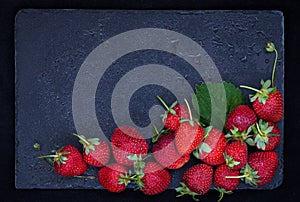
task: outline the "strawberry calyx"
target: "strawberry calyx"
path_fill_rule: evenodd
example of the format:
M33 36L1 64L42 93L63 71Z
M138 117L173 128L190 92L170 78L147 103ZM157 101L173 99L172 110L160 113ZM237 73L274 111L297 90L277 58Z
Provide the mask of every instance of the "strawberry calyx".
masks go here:
M178 103L176 100L170 107L169 107L160 96L157 96L157 97L161 103L162 103L166 110L162 117L162 121L164 122L167 117L169 113L173 115L177 115L176 111L173 109Z
M205 140L208 136L213 127L211 126L209 126L204 129L204 135L203 139L199 145L193 152L193 155L198 159L200 159L200 154L201 156L203 152L208 153L210 153L212 150L210 146L206 143L203 140Z
M233 166L236 166L240 164L240 162L235 160L232 156L228 155L225 153L223 153L224 158L227 166L231 169L235 167Z
M269 80L265 81L261 80L261 84L262 88L259 90L252 87L247 86L243 85L240 85L241 88L244 88L255 91L257 93L254 95L249 95L251 103L252 102L254 102L257 98L259 102L260 103L265 104L269 97L269 94L272 94L276 92L277 88L275 87L271 87L271 80Z
M269 137L276 136L280 136L277 134L271 134L272 130L273 130L274 126L270 126L269 127L268 122L266 122L261 119L260 118L259 122L253 125L252 124L252 129L254 133L254 140L252 144L257 146L258 150L259 149L265 150L266 145L269 144Z
M160 131L159 132L156 126L157 125L153 125L153 130L154 136L152 136L152 143L154 143L158 141L158 140L161 136L166 134L170 132L170 130L168 129L163 129Z
M79 138L79 142L83 145L85 154L88 155L90 151L91 150L95 151L95 146L100 144L100 139L98 138L86 138L85 136L76 134L77 133L73 133L73 135Z
M40 156L37 158L53 158L53 164L55 161L58 165L59 167L62 164L66 164L66 161L69 159L64 155L67 155L71 153L69 152L62 152L60 148L59 150L55 151L55 154L52 154L44 156Z
M133 169L134 169L133 173L130 169L125 175L121 174L120 173L119 184L123 184L124 183L126 187L130 182L134 182L137 186L138 187L134 190L142 189L144 186L142 179L144 176L145 175L143 171L145 167L145 161L144 161L147 156L144 159L142 155L143 154L132 154L126 157L133 162Z
M220 202L223 198L225 193L226 194L232 194L233 192L232 191L228 191L223 188L216 187L215 189L220 193L218 200L218 202Z
M235 125L234 128L230 130L230 133L227 133L225 136L225 138L228 138L229 140L233 139L231 140L240 141L244 141L248 142L246 141L251 137L253 136L250 134L252 130L252 126L248 127L248 129L241 132L239 130Z
M239 176L226 176L225 178L233 179L234 178L238 178L244 181L245 181L246 184L249 184L253 186L257 186L257 182L258 183L261 181L257 179L259 178L258 174L258 171L257 171L250 167L248 163L245 165L246 166L242 168L240 172L243 175Z
M195 197L199 195L201 195L197 193L192 191L182 182L180 182L180 185L182 186L175 188L175 191L181 193L175 197L180 197L186 195L191 195L193 199L193 200L198 201L200 200Z

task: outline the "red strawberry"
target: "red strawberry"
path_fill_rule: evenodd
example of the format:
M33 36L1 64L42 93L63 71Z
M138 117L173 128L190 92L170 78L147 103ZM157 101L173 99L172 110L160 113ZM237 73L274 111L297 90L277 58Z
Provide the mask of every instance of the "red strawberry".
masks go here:
M265 122L261 120L259 120L259 123L254 126L253 125L254 136L253 145L255 144L258 149L266 151L270 151L276 148L280 141L280 130L274 123L270 122Z
M246 105L238 105L228 116L226 122L226 127L227 131L234 130L234 127L238 128L239 133L240 132L245 131L252 125L255 124L257 120L254 112L251 108Z
M211 166L204 164L198 164L186 170L184 173L181 184L181 187L176 188L175 190L181 193L176 197L182 196L186 194L188 194L192 196L194 200L198 201L199 200L194 197L197 195L202 195L206 194L209 190L212 184L213 173L213 169Z
M204 140L200 144L198 148L193 152L194 156L202 161L207 164L212 165L219 165L224 163L225 161L223 154L224 151L227 144L227 141L223 133L220 131L211 127L207 127L205 130Z
M262 79L261 83L262 87L261 90L246 86L239 86L241 87L249 89L254 91L257 93L253 96L250 96L250 100L253 104L253 108L255 112L259 118L264 120L265 121L273 122L277 122L281 120L283 115L283 102L282 95L274 85L274 78L278 53L273 43L269 42L266 46L266 51L269 52L275 52L276 55L273 68L272 75L272 81L268 79L265 83Z
M80 139L79 141L83 146L83 150L84 150L83 154L83 158L86 163L92 166L99 167L101 167L107 164L109 160L110 156L110 149L108 145L104 140L100 140L99 138L88 138L88 139L82 135L74 134L72 134Z
M41 156L38 158L54 158L54 168L59 175L66 176L77 176L82 174L87 170L87 166L83 159L81 154L77 148L71 145L66 145L60 149L55 152L55 154L46 156Z
M248 156L248 148L246 143L242 141L235 141L233 142L228 144L225 149L224 156L226 163L229 168L234 170L238 170L245 166L247 162Z
M198 147L204 136L204 129L197 123L199 122L194 121L192 115L189 105L186 99L185 100L185 101L187 105L189 113L189 119L183 119L182 122L180 126L175 133L175 143L178 153L182 155L187 155L191 153L192 151Z
M226 178L244 178L245 182L245 183L260 187L265 185L269 183L273 178L277 170L278 166L278 158L277 153L272 151L263 152L259 151L261 152L255 152L249 155L248 162L245 167L241 170L242 176L236 177L237 176L230 177L230 176Z
M181 124L181 125L178 129L175 134L175 142L178 153L182 155L186 155L190 154L193 150L197 148L197 147L200 143L204 135L204 129L195 122L192 124L189 122L185 122Z
M166 111L164 115L163 116L163 122L165 127L172 131L176 131L180 125L180 119L183 118L188 118L189 114L188 113L188 109L184 106L177 103L177 101L175 102L169 107L167 105L159 96L156 97L159 99L166 109Z
M278 157L276 152L270 151L265 152L261 151L257 152L255 152L249 155L248 162L245 167L241 169L241 176L228 176L225 178L241 178L246 181L244 182L251 185L260 187L265 185L269 183L273 178L274 177L278 167Z
M141 180L143 182L143 186L141 189L142 192L147 195L154 195L162 192L166 190L170 184L171 182L171 176L169 172L158 164L154 162L147 162L145 166L144 171L143 169L144 175Z
M226 178L226 176L239 176L239 174L240 174L238 170L233 170L231 169L226 165L225 164L220 166L215 170L214 177L214 184L216 187L216 188L220 193L219 202L223 198L224 194L231 194L233 190L235 190L239 184L240 179L236 178Z
M182 167L185 163L189 161L190 157L190 155L182 155L184 156L179 155L176 149L174 141L175 137L175 133L169 133L169 134L162 136L154 145L153 143L152 152L154 157L159 164L169 169L177 169Z
M98 179L100 184L106 189L111 192L120 192L124 191L126 187L126 183L122 183L121 179L123 174L124 177L126 174L126 170L125 166L114 163L112 164L111 164L101 168L98 172Z
M118 163L128 166L133 165L133 162L128 159L128 156L132 154L142 154L143 156L147 154L148 149L148 145L146 141L143 137L135 128L128 126L123 126L116 129L115 130L112 135L111 140L112 151L115 159Z
M263 101L258 101L261 99L257 98L255 100L255 95L251 101L253 102L253 107L258 117L266 121L272 122L276 122L280 121L283 115L283 106L282 95L276 88L275 92L273 91L267 94L262 94L258 93L257 96L263 96L268 97Z

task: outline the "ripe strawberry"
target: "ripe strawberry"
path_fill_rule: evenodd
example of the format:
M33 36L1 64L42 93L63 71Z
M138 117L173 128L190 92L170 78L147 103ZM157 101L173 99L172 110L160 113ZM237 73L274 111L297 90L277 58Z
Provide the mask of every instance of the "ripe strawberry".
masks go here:
M265 185L269 183L273 178L275 174L278 167L278 157L276 152L270 151L265 152L259 151L260 152L255 152L249 155L248 162L245 167L241 170L242 176L236 177L238 176L228 176L225 178L241 178L246 181L244 182L251 185L260 187Z
M119 163L126 166L130 166L134 163L127 158L127 157L132 154L142 154L143 156L147 154L148 149L148 145L146 141L143 137L135 128L128 126L121 126L114 131L111 138L111 142L112 150L115 160Z
M248 156L248 148L246 143L242 141L235 141L233 142L228 144L225 149L224 156L226 163L229 168L233 170L238 170L245 166L247 162Z
M227 131L234 130L234 127L238 128L239 133L240 132L245 131L252 125L255 124L257 120L254 112L251 108L246 105L238 105L228 116L226 122L226 127Z
M107 164L109 160L110 156L110 149L108 145L104 140L100 140L99 138L88 138L88 139L82 135L74 134L72 134L80 139L79 141L83 146L83 158L86 163L92 166L99 167L101 167Z
M185 106L178 104L177 100L176 102L174 102L169 108L167 105L162 99L161 97L157 96L157 97L164 106L166 109L165 113L163 116L163 122L165 127L172 131L176 131L180 125L180 119L183 118L188 118L189 114L188 115L188 110Z
M198 164L192 167L191 167L185 171L182 180L181 185L182 186L175 189L175 190L180 193L177 197L184 196L182 195L188 194L192 196L194 200L198 201L199 200L194 197L198 195L203 195L207 193L209 190L212 184L213 172L213 168L210 166L206 164Z
M276 55L273 68L272 75L272 82L268 79L265 83L262 79L261 83L262 87L260 90L247 86L240 86L240 87L249 89L254 91L257 93L253 96L250 96L250 100L253 104L253 108L258 117L266 121L273 122L277 122L281 120L283 115L283 102L282 95L278 89L274 86L274 77L278 55L278 53L273 43L269 42L268 44L267 42L266 48L267 52L275 52Z
M236 178L226 178L226 176L239 176L239 171L230 169L227 165L223 164L224 165L220 165L215 171L214 176L214 185L215 185L217 190L220 192L219 200L220 202L224 195L225 194L231 194L233 190L235 190L239 184L240 179Z
M280 141L280 130L274 123L270 122L265 122L260 119L258 123L254 126L253 127L254 135L254 139L252 144L256 146L258 149L266 151L270 151L275 149L279 143Z
M98 179L100 184L106 189L111 192L120 192L124 191L126 187L126 183L122 183L121 179L123 174L124 177L126 174L126 170L125 166L114 163L112 164L111 164L101 168L98 172Z
M180 126L175 133L175 143L178 153L182 155L187 155L191 153L194 149L195 150L202 140L204 135L204 130L197 122L193 120L192 114L188 103L186 99L185 100L185 101L187 105L189 113L189 119L183 119L182 122Z
M153 143L152 152L154 157L159 164L169 169L177 169L182 167L185 163L189 161L190 157L190 155L182 155L184 156L179 155L176 149L174 141L175 137L175 133L169 133L169 134L162 136L154 145Z
M204 140L202 141L198 147L193 153L196 158L199 159L205 163L213 166L223 164L225 161L223 154L224 151L227 144L227 141L223 133L220 131L211 127L207 127L205 130Z
M56 172L60 175L65 176L77 176L82 174L87 170L87 166L83 159L81 154L77 148L71 145L66 145L60 149L55 152L55 154L46 156L41 156L38 158L54 158L54 168Z
M143 183L143 187L141 189L142 192L147 195L154 195L162 192L166 190L170 184L172 178L169 172L158 164L154 162L147 162L145 166L144 171L143 169L144 175L141 179Z

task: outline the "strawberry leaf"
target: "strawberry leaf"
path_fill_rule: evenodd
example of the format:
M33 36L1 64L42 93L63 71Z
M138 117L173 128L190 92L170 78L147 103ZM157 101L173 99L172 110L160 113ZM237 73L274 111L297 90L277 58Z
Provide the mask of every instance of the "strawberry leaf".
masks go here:
M245 98L242 93L242 91L231 83L225 82L220 83L203 83L200 85L196 85L195 89L195 93L192 97L194 110L200 114L200 121L206 125L211 125L216 128L222 130L224 126L225 118L227 118L228 114L239 105L245 104ZM220 114L220 116L214 117L213 123L211 122L212 112L212 106L213 108L213 112L216 116L216 114ZM224 115L222 118L222 113ZM225 89L225 94L224 92Z

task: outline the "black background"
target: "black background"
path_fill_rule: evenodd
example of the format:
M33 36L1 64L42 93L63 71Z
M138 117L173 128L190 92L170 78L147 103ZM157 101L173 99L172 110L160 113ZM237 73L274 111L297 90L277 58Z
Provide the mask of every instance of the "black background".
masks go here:
M44 200L61 201L65 200L78 201L151 201L173 201L175 194L173 190L169 190L159 195L151 197L147 197L138 192L130 191L126 191L121 194L113 194L106 191L94 190L18 190L14 189L14 16L21 8L59 8L102 9L197 9L203 10L208 9L219 10L241 9L262 10L281 10L285 18L285 143L284 147L285 159L284 182L278 189L266 191L242 190L236 191L232 196L226 196L223 201L297 201L299 185L298 146L300 138L299 134L300 118L300 109L299 105L300 101L299 92L297 83L297 60L298 54L297 49L299 46L300 27L298 21L299 1L272 1L262 0L255 2L246 0L226 1L211 0L209 1L173 1L169 0L159 1L121 1L107 0L103 1L89 0L82 1L78 0L71 1L66 0L56 1L26 0L16 0L14 1L0 0L0 45L1 49L0 56L0 114L1 120L0 125L1 143L0 152L1 156L0 163L0 189L1 197L6 198L10 201L39 201ZM216 201L217 197L217 192L212 191L200 198L203 201ZM186 201L191 198L183 197L177 201Z

